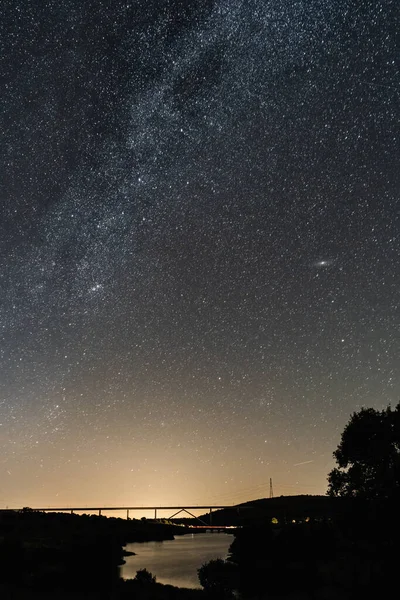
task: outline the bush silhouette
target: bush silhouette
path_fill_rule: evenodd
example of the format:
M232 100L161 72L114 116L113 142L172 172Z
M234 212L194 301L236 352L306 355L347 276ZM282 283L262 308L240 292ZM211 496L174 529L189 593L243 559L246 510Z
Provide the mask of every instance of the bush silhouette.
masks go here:
M137 582L147 585L156 583L156 577L150 572L146 569L145 568L137 571L136 575L134 579Z
M220 600L233 598L233 589L235 588L236 572L236 566L228 561L225 561L221 559L216 559L204 564L198 571L199 580L205 591L211 596Z

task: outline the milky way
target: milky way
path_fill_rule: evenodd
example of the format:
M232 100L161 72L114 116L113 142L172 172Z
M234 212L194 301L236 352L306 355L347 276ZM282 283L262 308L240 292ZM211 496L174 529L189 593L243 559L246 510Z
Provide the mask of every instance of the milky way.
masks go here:
M333 451L350 413L364 405L378 408L399 401L399 132L400 80L395 35L400 23L397 1L329 0L153 0L130 2L4 0L0 40L3 88L2 109L0 287L1 374L0 381L1 506L82 503L129 504L231 502L267 495L270 476L276 493L324 493Z

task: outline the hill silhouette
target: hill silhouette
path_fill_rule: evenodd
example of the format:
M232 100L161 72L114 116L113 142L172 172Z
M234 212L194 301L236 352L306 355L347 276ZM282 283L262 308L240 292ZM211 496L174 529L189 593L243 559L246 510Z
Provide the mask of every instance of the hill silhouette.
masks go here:
M207 524L218 525L235 525L239 526L250 525L275 519L281 524L293 521L304 521L308 519L318 520L323 519L330 519L341 514L347 503L344 498L335 498L322 495L299 495L295 496L283 496L272 498L264 498L247 501L228 508L216 510L212 512L210 524L210 513L203 514L199 518ZM180 522L193 523L193 519L185 519Z

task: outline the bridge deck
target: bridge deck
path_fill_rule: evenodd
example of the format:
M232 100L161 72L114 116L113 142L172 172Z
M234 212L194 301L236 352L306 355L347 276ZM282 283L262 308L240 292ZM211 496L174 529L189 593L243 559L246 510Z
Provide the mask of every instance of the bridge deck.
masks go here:
M43 512L54 512L52 511L64 512L69 511L78 512L93 511L91 512L106 511L114 511L139 510L143 511L148 510L183 510L187 509L194 510L213 510L233 508L238 508L234 505L190 505L180 504L182 505L168 506L134 506L110 507L106 506L88 507L42 507L40 508L30 507L31 510ZM22 508L10 508L8 509L0 509L1 511L8 510L13 511L22 510Z

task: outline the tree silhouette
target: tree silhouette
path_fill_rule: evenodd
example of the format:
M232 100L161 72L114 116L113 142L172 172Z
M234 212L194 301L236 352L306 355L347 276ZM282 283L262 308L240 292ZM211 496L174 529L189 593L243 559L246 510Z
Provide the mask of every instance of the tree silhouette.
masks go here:
M144 568L137 571L134 580L135 581L141 584L148 585L152 585L157 582L156 581L156 577L150 572L145 568Z
M329 487L328 494L332 496L342 496L372 499L376 498L387 499L400 495L400 402L393 411L390 406L381 412L372 408L364 408L352 415L342 434L340 443L334 454L338 467L333 469L328 476Z
M200 583L209 596L221 600L227 600L233 598L233 590L235 586L236 567L228 561L225 561L221 559L214 559L203 565L198 570L198 575Z

